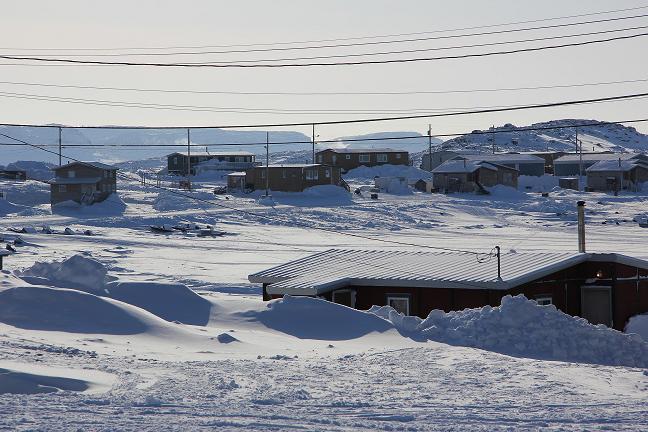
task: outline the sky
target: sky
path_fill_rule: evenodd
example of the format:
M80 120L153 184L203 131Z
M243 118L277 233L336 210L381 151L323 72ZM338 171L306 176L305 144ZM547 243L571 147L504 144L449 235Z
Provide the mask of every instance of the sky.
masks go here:
M156 126L219 125L300 122L377 117L417 110L431 112L478 107L539 103L645 92L648 82L557 89L394 95L245 95L165 93L43 87L32 84L203 91L256 92L431 92L547 86L648 79L648 58L645 53L648 36L602 44L479 58L395 64L268 69L217 69L104 66L31 65L15 60L0 60L0 122L13 123L88 125L145 125ZM648 1L624 0L522 1L518 0L392 1L383 0L271 1L154 1L150 0L97 2L24 0L2 4L1 55L56 55L84 54L90 59L147 61L233 61L374 52L383 50L424 49L589 32L648 25L648 17L583 26L406 43L307 50L150 57L105 57L101 54L188 51L166 47L211 47L190 50L206 51L275 47L279 45L227 48L223 46L334 39L427 32L515 22L646 6ZM427 131L429 122L434 133L458 133L509 123L520 125L560 118L582 118L612 121L646 117L647 100L638 100L504 113L362 124L319 126L317 132L321 139L383 131ZM56 102L36 99L44 96L201 107L202 111L183 109L169 110ZM641 32L637 30L576 38L456 50L451 53L468 53L570 42ZM517 25L523 27L635 15L648 14L648 8L607 15ZM489 28L419 35L333 42L342 43L448 35L494 30ZM447 55L448 50L398 55L402 57ZM106 48L151 48L138 51L111 51ZM285 128L310 134L310 127ZM648 123L634 125L640 130L648 133ZM272 112L248 112L252 109L276 110Z

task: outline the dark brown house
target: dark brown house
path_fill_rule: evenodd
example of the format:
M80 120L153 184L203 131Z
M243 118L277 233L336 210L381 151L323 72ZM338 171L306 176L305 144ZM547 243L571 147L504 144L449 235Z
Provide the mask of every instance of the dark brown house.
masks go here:
M255 161L255 154L243 151L237 151L235 152L192 152L189 158L187 152L177 152L167 155L167 170L169 174L183 175L187 175L188 168L191 167L191 174L193 175L202 170L243 170L260 164Z
M286 164L282 165L270 165L267 169L264 165L246 170L245 175L245 184L247 189L262 190L266 189L266 171L268 174L268 186L271 191L300 192L309 187L321 185L340 185L341 181L341 174L339 168L318 164Z
M489 162L474 160L456 159L447 161L432 170L434 188L445 193L468 192L474 192L483 189L483 187L491 187L497 185L503 185L517 188L518 182L518 170L507 166Z
M263 284L263 299L268 300L288 295L321 297L331 301L364 310L374 305L390 305L403 314L425 318L434 309L448 311L487 306L499 306L502 296L523 294L543 305L551 304L568 314L583 317L595 324L604 324L621 331L630 317L648 311L648 261L613 253L506 253L501 255L501 277L498 277L497 259L479 262L470 254L447 252L421 252L382 250L346 250L332 249L248 276L251 282Z
M111 194L116 192L116 173L119 168L98 162L73 162L53 169L56 177L49 181L51 188L51 204L54 205L61 202L68 201L72 201L82 204L91 204L105 200Z
M0 179L18 180L23 181L27 179L27 172L23 170L0 169Z
M587 180L587 190L594 191L612 192L617 193L622 190L639 191L642 187L643 183L648 182L648 162L638 159L623 160L619 158L618 160L610 160L600 161L587 168L586 172Z
M343 173L361 166L373 167L373 166L389 164L394 165L409 165L409 153L406 151L390 149L361 149L342 148L338 149L328 149L320 151L316 153L316 161L319 163L341 168Z

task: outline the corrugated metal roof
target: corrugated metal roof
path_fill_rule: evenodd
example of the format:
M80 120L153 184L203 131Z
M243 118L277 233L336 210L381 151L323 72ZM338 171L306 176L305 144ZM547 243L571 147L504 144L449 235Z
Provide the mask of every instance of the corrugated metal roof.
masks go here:
M472 173L481 168L488 169L494 171L498 171L498 168L493 164L488 163L481 161L460 159L458 160L449 160L443 163L430 172L438 174L441 173Z
M251 152L243 151L234 151L230 152L191 152L191 156L204 157L209 157L230 156L254 156L255 154ZM182 155L183 156L187 156L188 152L175 152L168 155L169 156L176 154Z
M326 151L330 151L336 153L407 153L407 150L400 150L388 148L330 148L329 149L321 150L320 152Z
M618 161L619 157L622 160L627 160L639 158L646 160L648 160L647 155L636 153L593 153L587 154L583 153L582 158L583 162L587 163L606 160L614 160ZM580 154L568 154L556 159L553 164L560 164L580 162Z
M118 167L94 161L75 161L61 166L52 168L53 171L57 171L57 170L79 164L94 167L99 169L108 170L119 170Z
M458 156L470 160L477 160L493 162L502 164L507 163L542 163L544 166L545 160L541 157L529 154L499 153L501 154L466 154Z
M349 284L372 286L402 286L440 288L507 289L588 259L590 255L581 253L506 253L501 256L501 280L497 280L497 260L494 256L489 259L472 254L449 252L332 249L253 274L247 278L252 282L272 284L268 289L270 294L317 295Z
M630 171L636 167L640 166L648 169L648 163L641 160L632 159L628 160L621 160L617 159L615 160L605 160L599 161L587 168L586 172L615 172L613 171L620 172L619 171L623 172Z

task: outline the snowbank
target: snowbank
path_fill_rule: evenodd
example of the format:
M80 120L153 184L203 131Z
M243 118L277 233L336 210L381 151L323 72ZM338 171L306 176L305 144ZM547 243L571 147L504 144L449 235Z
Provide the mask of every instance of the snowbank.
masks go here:
M105 287L105 295L109 297L144 309L165 320L195 325L204 325L208 323L212 304L183 284L169 284L150 282L112 282Z
M203 202L193 199L197 198L201 200L214 201L215 198L213 193L181 190L173 191L161 190L155 199L153 205L153 209L160 211L169 211L184 210L194 208L208 208L212 206L207 202Z
M430 178L431 176L430 172L414 167L405 165L391 165L388 164L371 167L362 166L348 171L343 177L347 180L372 180L376 177L405 177L410 180L417 181L415 180Z
M485 188L490 192L490 196L498 199L507 200L524 200L528 198L527 194L516 189L512 187L503 185L497 185Z
M66 259L62 261L46 262L37 262L29 268L22 270L17 270L15 274L31 284L52 285L57 287L78 289L89 292L100 294L104 288L105 284L110 281L105 266L93 258L78 254Z
M537 192L548 192L559 186L558 185L559 177L554 177L556 176L546 174L540 177L536 176L527 176L523 175L518 177L518 189L523 190Z
M170 284L155 282L138 282L116 281L114 277L109 276L107 268L101 263L93 258L83 255L75 255L62 261L48 263L44 262L38 262L24 270L14 272L18 277L31 284L74 289L121 301L145 310L167 321L180 322L185 324L204 325L208 324L211 308L211 303L182 284Z
M648 314L643 314L631 317L624 330L627 333L634 333L640 335L648 343Z
M272 192L272 196L275 201L281 204L285 204L297 206L306 206L319 207L334 206L351 205L353 201L350 193L340 186L332 185L320 185L307 188L302 192Z
M0 199L0 216L5 216L9 214L16 213L22 210L22 208L4 199Z
M285 296L284 298L272 301L268 303L265 310L259 311L248 311L237 314L249 321L259 322L269 328L303 339L330 340L345 340L358 338L373 332L383 332L393 329L393 325L373 314L356 310L320 299L314 298Z
M590 324L584 319L570 316L559 311L553 306L541 306L519 294L518 296L504 296L499 307L486 307L446 313L439 310L432 311L425 320L415 317L401 315L389 307L374 307L369 311L387 320L402 331L431 340L455 345L473 347L515 356L551 360L637 367L648 367L648 344L637 335L627 335L611 329L602 325L596 326Z
M52 206L52 213L76 217L81 217L112 216L121 215L125 212L127 205L117 193L112 193L103 201L89 205L82 205L73 201L66 201L58 203Z
M0 368L0 394L28 394L51 393L64 390L81 392L87 390L89 387L88 383L84 381L70 378L51 376L47 376L22 372Z

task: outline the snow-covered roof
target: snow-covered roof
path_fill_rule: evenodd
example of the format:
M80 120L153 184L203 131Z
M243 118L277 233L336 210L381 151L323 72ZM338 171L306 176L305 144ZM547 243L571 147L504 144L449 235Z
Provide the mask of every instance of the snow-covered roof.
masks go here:
M497 165L486 162L474 160L456 159L449 160L441 164L430 172L437 174L446 173L472 173L481 168L488 169L494 171L498 171Z
M594 164L585 170L588 172L627 172L639 166L648 169L648 163L641 160L631 159L627 160L605 160L599 161Z
M582 158L583 162L588 163L608 160L617 161L620 157L622 160L641 159L648 160L648 156L637 153L583 153ZM553 164L561 164L579 162L580 160L580 155L576 153L568 154L556 159Z
M565 252L503 253L501 257L501 279L497 279L497 261L495 256L488 260L477 260L475 255L457 252L331 249L247 276L250 282L271 284L266 288L269 294L316 295L347 286L389 286L435 288L495 289L506 290L586 261L616 262L648 269L648 261L617 254L573 253Z
M517 164L522 163L539 163L545 164L545 160L541 157L530 154L504 153L500 153L498 154L464 154L458 157L469 159L467 160L477 160L495 162L500 164L513 163Z
M226 175L228 176L246 176L246 173L244 172L232 172L228 174Z
M61 166L52 168L53 171L57 171L57 170L80 164L83 165L92 167L104 170L119 170L118 167L94 161L75 161Z
M210 157L231 156L254 156L255 154L250 152L244 151L234 151L230 152L191 152L191 156L202 157ZM175 152L168 155L169 156L178 154L182 156L186 156L189 154L186 152Z
M330 151L336 153L406 153L406 150L400 150L388 148L328 148L319 152Z
M325 166L322 164L271 164L267 167L271 168L308 168L312 167ZM265 169L266 167L265 165L255 166L256 169Z
M48 183L56 185L58 184L62 185L85 184L93 184L97 183L101 181L101 177L77 177L73 178L61 177L57 177L48 181Z

